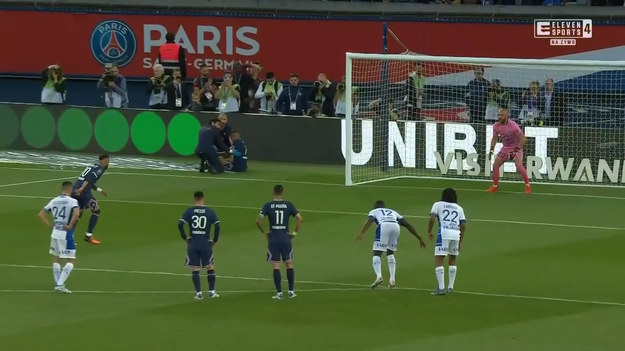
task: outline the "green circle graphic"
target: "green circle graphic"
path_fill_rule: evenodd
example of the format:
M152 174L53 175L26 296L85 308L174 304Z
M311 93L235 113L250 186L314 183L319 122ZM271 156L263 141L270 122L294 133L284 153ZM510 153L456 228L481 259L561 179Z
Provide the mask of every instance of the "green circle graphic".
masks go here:
M116 152L122 150L127 144L129 137L129 125L124 115L120 112L116 110L106 110L99 115L95 123L94 130L95 137L98 144L102 149L108 152Z
M131 137L134 144L139 151L145 154L151 154L160 150L165 143L166 137L166 127L161 117L157 113L149 111L138 113L133 122L131 128Z
M80 150L86 147L89 143L93 134L93 127L90 119L88 115L84 110L77 108L68 108L60 117L58 123L58 134L61 141L69 150Z
M8 106L4 105L0 105L0 148L8 147L13 144L19 135L20 126L18 117L16 113Z
M168 141L173 151L182 156L188 156L194 154L198 139L197 138L201 125L195 116L189 113L180 113L173 117L168 126Z
M32 147L38 149L44 148L50 145L55 138L56 130L56 123L52 114L45 108L41 106L35 106L27 109L22 116L21 125L22 134L27 144Z

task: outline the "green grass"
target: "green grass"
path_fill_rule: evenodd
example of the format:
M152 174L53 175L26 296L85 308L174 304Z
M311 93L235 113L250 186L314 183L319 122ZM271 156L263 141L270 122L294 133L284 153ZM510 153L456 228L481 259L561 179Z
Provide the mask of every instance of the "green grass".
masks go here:
M236 350L394 350L457 349L469 351L506 350L620 350L623 344L621 331L625 326L625 284L622 279L622 254L625 243L625 226L621 217L625 202L625 189L536 185L532 196L523 195L521 184L503 184L501 194L485 194L483 182L400 180L356 187L342 187L342 167L254 163L249 174L213 177L193 173L110 169L98 185L110 191L109 199L98 198L103 212L96 233L103 245L93 247L79 240L77 268L67 282L74 295L53 294L48 232L35 216L39 210L58 190L59 178L74 179L81 170L56 170L18 165L0 165L0 350L176 350L185 349ZM372 290L365 288L374 278L371 266L372 229L364 243L356 243L356 236L372 203L379 198L401 213L424 235L431 204L439 198L442 187L455 186L469 220L454 295L432 298L428 291L435 285L432 244L422 251L415 240L404 231L398 254L398 289ZM271 187L279 180L286 186L286 196L296 204L304 217L304 227L294 242L296 274L298 295L296 300L272 301L271 268L264 262L266 243L253 224L261 205L271 198ZM220 299L194 302L190 276L183 265L186 249L176 230L177 221L196 189L203 189L222 222L222 236L215 253ZM79 224L77 238L86 230L86 219Z

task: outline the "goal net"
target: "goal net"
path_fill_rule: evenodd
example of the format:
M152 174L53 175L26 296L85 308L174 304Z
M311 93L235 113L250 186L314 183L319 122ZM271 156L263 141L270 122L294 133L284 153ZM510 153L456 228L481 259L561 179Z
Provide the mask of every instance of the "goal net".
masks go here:
M406 54L396 55L346 53L346 116L342 123L342 143L345 160L346 186L397 178L424 177L490 180L494 159L488 157L493 124L497 120L500 107L506 107L511 118L521 125L527 138L524 150L525 162L531 182L615 185L625 185L625 61L539 60L445 57ZM502 166L502 181L520 181L515 165L509 162ZM502 146L498 143L494 153Z

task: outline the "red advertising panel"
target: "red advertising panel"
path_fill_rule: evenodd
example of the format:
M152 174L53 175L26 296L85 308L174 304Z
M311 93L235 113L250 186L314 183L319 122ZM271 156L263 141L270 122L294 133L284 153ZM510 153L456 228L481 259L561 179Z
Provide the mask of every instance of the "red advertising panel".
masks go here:
M345 52L380 52L382 45L382 21L301 20L297 19L151 15L105 14L34 11L0 11L0 33L4 34L4 51L0 58L0 72L35 73L51 63L60 63L69 75L100 75L103 62L117 62L126 76L147 76L157 56L158 47L164 42L166 31L173 31L179 43L186 49L189 75L193 76L198 65L206 62L216 73L229 68L234 61L251 62L258 60L266 71L274 71L280 79L286 79L290 73L299 73L304 80L315 80L318 72L325 72L336 81L344 72ZM447 22L390 22L389 26L411 51L432 55L541 58L578 54L588 58L622 59L612 49L625 44L625 26L594 26L592 39L577 39L576 46L551 46L548 39L534 38L534 24ZM399 53L404 50L389 38L389 52Z

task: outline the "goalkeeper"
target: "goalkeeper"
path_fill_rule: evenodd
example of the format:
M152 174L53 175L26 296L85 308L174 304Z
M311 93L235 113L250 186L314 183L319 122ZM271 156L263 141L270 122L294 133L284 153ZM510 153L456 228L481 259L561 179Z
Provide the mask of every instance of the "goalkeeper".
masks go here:
M503 145L494 162L492 176L493 184L486 192L496 192L500 189L498 187L500 175L500 168L505 162L514 161L516 166L517 173L519 173L525 182L525 193L530 194L531 190L526 169L523 165L523 148L527 140L523 132L516 122L509 118L509 112L507 108L501 108L499 111L499 120L493 125L493 136L491 140L489 161L494 153L494 149L499 137L501 138Z

